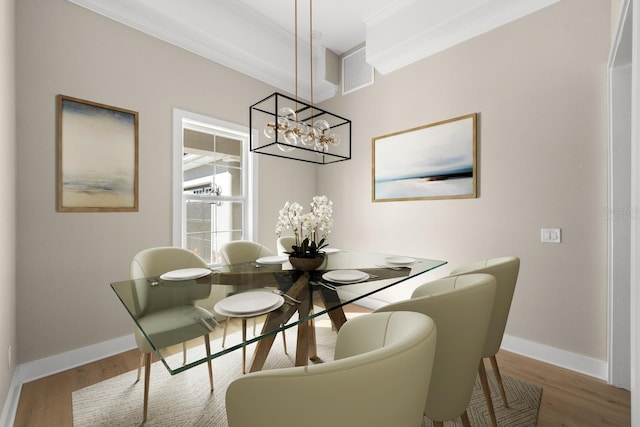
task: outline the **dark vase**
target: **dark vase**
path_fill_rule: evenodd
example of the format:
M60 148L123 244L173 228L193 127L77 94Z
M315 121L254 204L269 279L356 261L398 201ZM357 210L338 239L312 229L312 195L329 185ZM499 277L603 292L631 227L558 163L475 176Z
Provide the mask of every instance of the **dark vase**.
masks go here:
M324 254L318 254L314 257L308 258L302 257L298 257L291 255L289 257L289 261L294 268L295 269L301 271L311 271L316 269L322 265L325 259Z

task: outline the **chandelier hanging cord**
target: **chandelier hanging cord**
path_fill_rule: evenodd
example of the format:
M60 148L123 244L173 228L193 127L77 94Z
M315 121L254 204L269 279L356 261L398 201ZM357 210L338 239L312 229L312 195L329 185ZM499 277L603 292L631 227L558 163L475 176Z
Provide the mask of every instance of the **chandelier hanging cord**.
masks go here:
M275 121L266 123L263 132L268 139L276 139L276 147L283 152L291 152L297 147L315 151L319 155L328 154L330 146L336 146L340 144L340 136L332 131L332 126L325 117L337 117L326 112L320 113L323 117L318 119L315 111L323 111L314 107L313 68L313 0L309 0L309 72L310 104L304 103L299 100L299 55L298 0L294 0L294 12L295 16L294 23L294 46L295 50L294 55L295 65L294 69L295 79L295 109L285 106L279 108L276 101ZM311 114L307 113L306 109L310 109ZM302 114L301 109L306 112ZM306 118L301 117L307 114Z
M294 22L295 26L294 31L294 43L295 53L294 57L295 65L295 90L296 108L295 110L297 115L298 109L298 50L298 0L294 0L295 5L294 10L295 15Z
M311 118L312 117L311 122L313 126L313 108L314 104L313 89L313 16L312 18L313 12L313 0L309 0L309 10L310 8L309 17L309 34L310 56L310 100L312 112Z

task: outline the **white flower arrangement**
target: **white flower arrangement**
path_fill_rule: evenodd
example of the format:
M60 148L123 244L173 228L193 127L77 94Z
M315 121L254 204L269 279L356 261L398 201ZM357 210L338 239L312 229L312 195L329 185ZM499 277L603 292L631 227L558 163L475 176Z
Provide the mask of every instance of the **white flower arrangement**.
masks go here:
M284 206L279 212L279 216L276 228L276 234L279 238L283 231L288 229L292 229L295 239L295 243L292 247L292 251L289 254L295 257L302 257L309 258L317 256L318 253L322 253L321 249L327 246L326 239L330 233L333 225L332 212L332 206L333 202L324 196L314 196L311 203L311 211L307 213L303 214L303 207L296 202L286 202Z

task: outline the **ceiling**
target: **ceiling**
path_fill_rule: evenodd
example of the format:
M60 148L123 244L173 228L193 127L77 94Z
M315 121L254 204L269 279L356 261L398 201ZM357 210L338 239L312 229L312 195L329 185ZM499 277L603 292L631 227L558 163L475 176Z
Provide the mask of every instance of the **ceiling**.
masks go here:
M378 73L386 74L550 5L560 0L315 0L312 13L313 36L314 92L317 103L338 93L340 84L330 75L341 72L339 56L362 46L366 46L366 66L372 66ZM294 32L295 24L294 0L67 0L71 2L267 83L289 93L296 92ZM298 1L298 85L303 99L309 88L309 0Z

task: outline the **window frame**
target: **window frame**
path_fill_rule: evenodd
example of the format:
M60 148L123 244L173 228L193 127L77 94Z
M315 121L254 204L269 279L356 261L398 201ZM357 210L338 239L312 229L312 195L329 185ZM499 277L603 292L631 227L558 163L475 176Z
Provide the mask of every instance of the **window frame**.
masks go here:
M244 163L243 190L244 195L243 214L243 239L253 240L257 233L257 188L258 184L257 177L258 162L255 156L251 155L249 149L249 131L248 127L179 109L174 107L173 114L173 148L172 155L173 165L172 170L172 245L179 247L186 247L184 227L183 184L183 177L184 129L192 129L198 131L204 131L244 141L243 142L242 154Z

